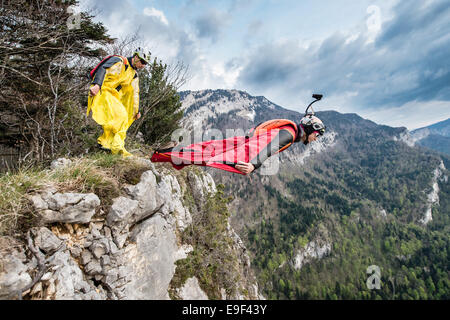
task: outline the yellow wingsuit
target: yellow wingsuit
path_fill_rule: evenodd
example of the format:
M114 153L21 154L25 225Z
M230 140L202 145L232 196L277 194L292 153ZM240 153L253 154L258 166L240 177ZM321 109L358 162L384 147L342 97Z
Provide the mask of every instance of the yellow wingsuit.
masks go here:
M139 110L139 82L136 71L131 64L131 58L120 57L114 56L101 66L96 73L96 77L93 79L91 87L98 83L101 87L99 92L95 97L89 94L87 116L92 109L92 117L97 123L103 127L103 134L97 139L98 143L105 148L110 149L113 154L121 153L125 157L132 155L124 148L125 143L126 133L128 129L134 121L135 117Z

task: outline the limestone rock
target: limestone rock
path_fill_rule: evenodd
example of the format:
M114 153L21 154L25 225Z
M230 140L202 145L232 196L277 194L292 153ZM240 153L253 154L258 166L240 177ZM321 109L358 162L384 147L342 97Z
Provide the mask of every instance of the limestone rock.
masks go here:
M75 193L56 193L46 199L47 204L49 209L51 210L58 211L63 209L67 206L70 205L74 205L80 202L82 199L84 195L83 194Z
M50 262L50 266L60 266L54 271L50 281L54 284L55 288L54 299L96 299L94 300L106 299L106 293L102 288L98 288L85 280L83 273L76 262L70 255L68 251L58 251L52 258ZM91 268L91 272L101 272L101 267L96 265Z
M34 241L35 245L41 249L44 253L48 253L53 252L62 246L63 242L51 231L47 228L46 227L42 227L40 228L33 228L32 232L34 236Z
M91 260L85 267L85 272L90 275L94 275L99 274L102 272L102 268L99 261L94 259L95 260Z
M113 240L116 245L119 249L121 249L123 248L128 237L128 233L123 233L125 234L120 233L120 231L113 229L113 233L112 231L113 236Z
M201 203L205 201L208 194L213 194L217 191L214 180L209 174L205 173L195 174L194 172L190 171L187 176L192 192L193 196L197 203Z
M139 202L126 197L118 197L113 200L113 204L107 217L107 222L109 226L115 226L118 230L122 230L126 225L130 223L131 218L133 214L135 214L138 209Z
M183 197L183 193L180 185L178 181L175 176L169 175L165 175L161 181L158 185L161 196L164 202L164 206L161 208L160 212L164 215L168 215L173 213L176 219L177 226L179 231L183 231L187 226L191 224L192 220L191 214L188 209L184 206L182 201Z
M38 212L41 214L44 223L64 222L71 223L89 223L92 217L95 213L95 209L100 205L100 200L97 195L91 193L87 194L67 193L63 194L57 193L51 195L47 198L42 199L47 203L49 209Z
M155 193L157 186L156 176L154 174L151 170L145 172L141 175L141 179L139 183L135 185L129 185L124 188L126 192L130 195L132 199L139 201L144 201L152 207L156 208L155 199L154 194L152 197L151 192ZM148 199L145 198L149 195Z
M126 247L123 259L124 264L123 267L126 268L127 283L124 288L125 299L169 299L168 292L169 284L175 272L175 263L176 259L175 254L178 250L177 242L173 227L169 226L167 221L158 214L145 221L141 224L135 227L132 233L131 238L134 244L131 244Z
M83 265L84 265L88 264L91 260L93 256L91 252L87 250L83 250L83 252L81 254L81 260L80 260Z
M155 174L150 170L148 170L141 175L141 179L139 183L135 185L126 186L124 189L133 200L138 201L138 208L134 211L132 215L129 219L129 224L134 224L142 220L151 216L157 211L164 205L164 201L161 196L161 192L158 187Z
M174 256L175 258L175 260L179 260L187 258L188 254L194 250L194 248L190 245L183 245L176 251Z
M185 259L194 248L181 242L180 233L192 223L191 211L183 205L185 192L192 192L199 207L207 199L208 195L216 192L215 184L210 174L188 172L188 181L182 181L179 175L175 176L166 171L162 174L157 172L153 163L148 163L150 170L143 173L138 184L124 186L125 194L115 199L105 219L100 214L98 219L91 220L101 202L95 194L67 193L59 193L51 186L30 198L38 214L42 216L44 223L67 223L64 227L56 225L50 230L44 227L33 229L34 241L37 247L46 254L48 269L39 283L30 290L31 298L44 299L67 299L74 300L97 299L169 299L168 289L175 272L177 260ZM36 258L29 255L30 260L23 254L10 256L5 263L0 256L0 295L5 290L9 292L25 287L31 280L30 274L36 270L37 264ZM184 285L178 292L183 299L209 299L200 287L198 279L194 277L187 280ZM240 261L240 272L244 277L250 264L242 242L229 226L229 235L233 241L233 246ZM248 291L257 292L257 287L239 284L239 287L245 287ZM244 298L239 292L236 298Z
M26 258L25 253L19 250L12 249L10 253L6 255L0 255L0 299L4 298L8 298L8 296L14 294L19 290L30 284L32 280L31 276L27 272Z
M52 169L56 169L66 167L73 163L72 162L70 159L63 158L59 158L57 159L52 161L50 167Z
M327 255L331 252L331 244L318 239L314 241L309 242L305 247L298 251L293 261L293 265L295 269L299 270L304 264L308 263L314 259L320 259Z
M93 255L98 259L99 259L104 255L107 253L107 248L104 243L95 241L89 248Z
M40 195L32 195L34 196L30 196L29 198L33 204L34 208L37 210L47 210L48 208L48 204L44 201Z
M80 257L83 250L84 249L76 245L75 245L71 247L70 246L69 250L72 256L76 258L79 258Z
M196 277L192 277L188 279L187 279L185 283L182 288L178 289L178 294L182 300L208 300L208 297L205 292L201 289L199 285L198 280Z

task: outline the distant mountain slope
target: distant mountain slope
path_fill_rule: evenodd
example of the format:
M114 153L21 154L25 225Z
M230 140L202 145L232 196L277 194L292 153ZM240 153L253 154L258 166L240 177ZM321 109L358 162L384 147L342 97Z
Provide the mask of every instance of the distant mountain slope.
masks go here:
M190 129L197 125L201 125L202 129L209 128L213 125L217 128L240 128L247 127L260 122L266 117L298 117L298 113L287 110L271 102L262 96L254 97L245 92L237 90L222 90L217 90L187 91L180 92L180 99L182 102L182 107L185 111L185 117L183 123L186 128Z
M417 141L418 144L427 148L450 155L450 138L448 137L443 136L434 134L431 134L426 137Z
M429 126L421 128L411 131L411 136L416 143L427 148L450 155L450 118L448 119Z
M450 298L447 257L450 249L450 190L448 182L447 157L404 142L407 129L378 125L355 114L343 114L333 111L316 112L327 127L326 134L316 143L306 146L297 143L279 156L278 170L271 175L264 174L263 168L247 177L211 169L207 169L217 183L224 183L227 192L234 198L232 204L232 225L247 245L260 286L269 299L369 299ZM247 129L262 121L274 118L285 118L298 121L303 114L282 108L262 97L253 97L244 92L235 90L206 90L198 92L182 92L182 103L186 111L184 123L187 128L198 127L225 131L232 128ZM371 265L380 266L383 285L381 290L371 290L366 286L367 268ZM396 279L395 296L392 287L388 285L390 277ZM324 99L316 110L323 110Z
M443 136L448 137L450 138L450 117L449 119L439 122L429 126L413 130L413 131L410 132L413 134L423 131L427 131L431 134L434 134Z

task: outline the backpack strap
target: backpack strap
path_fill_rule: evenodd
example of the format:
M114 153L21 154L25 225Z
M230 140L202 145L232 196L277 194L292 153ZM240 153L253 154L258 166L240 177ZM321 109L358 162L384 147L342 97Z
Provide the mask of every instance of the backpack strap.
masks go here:
M106 69L110 68L111 67L116 63L122 61L126 66L128 63L127 59L121 56L115 55L107 57L100 62L98 66L91 71L90 76L91 74L92 84L97 84L101 87L103 83L105 75L106 75Z
M119 55L114 55L119 57L122 58L124 65L128 65L128 59L126 57Z
M90 79L93 80L98 69L112 57L120 57L122 60L125 66L128 66L129 63L127 58L123 56L119 55L109 55L99 62L96 67L95 67L90 71L89 76Z

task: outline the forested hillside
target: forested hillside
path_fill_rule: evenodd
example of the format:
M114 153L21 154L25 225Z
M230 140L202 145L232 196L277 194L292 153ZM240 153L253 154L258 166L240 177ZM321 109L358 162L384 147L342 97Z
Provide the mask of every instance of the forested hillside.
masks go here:
M246 177L210 170L216 180L224 183L229 194L234 197L232 223L249 248L254 269L263 292L269 299L448 299L450 295L448 260L450 244L449 228L450 216L448 177L448 158L419 147L410 147L399 138L407 129L377 125L354 114L342 114L332 111L317 112L328 128L323 142L306 147L299 144L280 155L279 170L276 175L266 175L256 172ZM203 127L225 130L235 123L246 129L262 121L274 118L286 118L299 121L300 114L267 103L263 106L253 97L233 91L224 96L221 91L198 92L196 110L206 110L206 106L214 106L215 117L202 117L198 111L195 119L203 119ZM380 273L380 287L369 289L367 282L374 271L367 272L370 266L378 266ZM246 117L252 110L256 111L254 117ZM188 119L192 109L186 113Z

